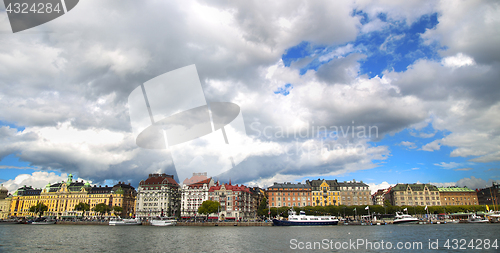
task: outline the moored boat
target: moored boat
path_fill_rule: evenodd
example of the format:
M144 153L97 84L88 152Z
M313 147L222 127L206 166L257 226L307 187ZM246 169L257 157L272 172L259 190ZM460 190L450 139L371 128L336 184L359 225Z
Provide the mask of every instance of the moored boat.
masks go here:
M404 214L401 212L396 212L396 214L395 218L393 222L393 224L397 224L412 223L418 223L419 221L419 219L412 216L408 214Z
M44 217L40 217L42 218L39 218L30 223L30 224L35 225L49 225L56 224L56 221L50 218Z
M150 221L151 226L175 226L176 224L176 220L172 218L166 217L160 217L155 219L154 219Z
M469 223L488 223L491 222L487 219L483 217L478 216L474 214L470 215L467 221Z
M137 218L133 219L125 219L118 218L110 220L108 225L113 226L131 225L142 225L142 224L141 220Z
M288 212L289 213L288 220L273 219L273 225L278 226L316 226L321 225L319 226L330 225L337 225L339 220L334 216L316 216L306 215L304 211L300 211L298 216L293 209Z

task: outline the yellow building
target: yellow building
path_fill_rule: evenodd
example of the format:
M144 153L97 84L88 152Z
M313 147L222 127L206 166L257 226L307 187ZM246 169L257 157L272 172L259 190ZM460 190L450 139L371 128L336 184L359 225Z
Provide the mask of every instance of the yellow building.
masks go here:
M312 181L307 180L306 183L311 186L312 192L312 206L322 206L335 205L337 206L341 204L339 187L337 180L324 180L317 179L319 180L310 180Z
M36 189L26 186L20 188L13 194L10 209L10 216L23 217L35 216L35 213L30 212L30 207L42 203L48 207L48 210L42 215L47 216L55 216L61 218L72 218L82 216L96 216L100 215L92 210L98 203L105 203L111 208L118 206L124 209L119 215L128 217L135 213L135 202L136 190L131 186L120 182L112 187L91 186L88 182L78 181L73 181L71 173L67 181L54 184L48 184L44 189ZM75 210L75 206L80 203L84 203L89 204L91 210L87 212L79 211Z

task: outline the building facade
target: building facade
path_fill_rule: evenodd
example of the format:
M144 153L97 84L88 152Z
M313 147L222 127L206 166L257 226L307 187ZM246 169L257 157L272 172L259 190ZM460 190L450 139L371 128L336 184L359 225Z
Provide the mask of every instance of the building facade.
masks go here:
M369 186L362 181L358 182L355 180L351 181L338 182L338 186L340 193L340 204L348 206L355 205L370 205L372 201L371 200L371 195L370 191Z
M0 220L3 220L8 218L11 204L11 201L12 197L8 195L8 190L3 185L0 185Z
M180 215L181 197L181 190L178 183L174 179L173 175L161 174L154 173L156 174L149 174L148 178L140 182L137 192L136 209L136 216L142 218L151 218L161 216L176 216Z
M500 193L500 184L493 182L492 181L492 186L490 187L478 190L477 193L478 201L479 205L499 205L500 203L499 199Z
M311 201L312 206L317 206L340 205L341 201L339 186L337 180L323 180L320 179L316 180L310 180L312 181L307 180L305 183L311 186L312 196L312 203Z
M221 207L218 215L219 219L235 220L250 219L255 218L255 210L253 210L253 203L251 194L249 188L243 185L237 186L239 185L225 184L217 184L209 188L209 198L210 200L219 202Z
M289 182L284 183L275 183L266 190L268 200L270 207L280 207L284 206L293 207L298 207L311 206L312 198L312 190L310 185L301 183L293 184Z
M445 206L456 205L478 205L477 192L473 190L466 187L461 188L459 187L441 187L438 188L440 196L441 204Z
M391 200L391 204L397 206L401 206L405 205L410 206L441 206L440 193L437 187L433 185L427 184L398 184L391 188L390 192Z
M251 215L257 217L257 212L261 203L264 198L266 198L266 195L264 190L258 187L249 187L250 192L252 199L252 209L251 207L252 212L255 212L255 215Z
M188 218L202 215L198 213L198 209L204 201L208 200L210 187L214 186L214 182L212 178L209 178L193 184L188 185L184 184L182 187L181 208L181 214L182 218Z
M30 212L31 207L41 203L47 206L48 210L44 212L43 216L53 216L61 218L72 218L86 216L99 216L102 215L92 210L98 203L104 203L111 208L115 206L121 207L124 211L117 213L111 212L105 215L117 215L127 217L134 215L135 193L135 188L127 184L120 182L112 187L91 186L88 182L78 181L73 181L71 173L66 182L51 184L50 183L42 189L35 189L30 186L25 186L20 188L13 194L11 202L10 216L21 217L35 216L35 213ZM81 203L87 203L90 207L90 211L81 211L75 210L75 206Z

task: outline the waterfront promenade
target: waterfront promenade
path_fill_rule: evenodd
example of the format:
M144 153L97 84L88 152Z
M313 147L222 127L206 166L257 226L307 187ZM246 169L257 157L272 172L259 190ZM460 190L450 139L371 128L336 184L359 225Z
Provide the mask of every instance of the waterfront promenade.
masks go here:
M176 226L243 226L241 227L248 226L272 226L272 222L178 222L177 221ZM58 225L108 225L108 221L101 222L99 221L59 221L55 224ZM144 226L150 226L150 222L149 221L145 221L141 223Z

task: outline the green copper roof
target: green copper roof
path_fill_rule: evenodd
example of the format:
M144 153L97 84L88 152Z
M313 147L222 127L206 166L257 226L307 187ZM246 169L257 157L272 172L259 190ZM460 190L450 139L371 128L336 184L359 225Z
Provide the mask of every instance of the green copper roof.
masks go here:
M439 189L435 186L430 184L398 184L392 188L391 191L406 191L408 187L413 191L423 191L424 189L424 187L426 187L431 191L436 191Z
M439 192L473 192L475 191L466 187L462 188L460 187L440 187L438 188Z

